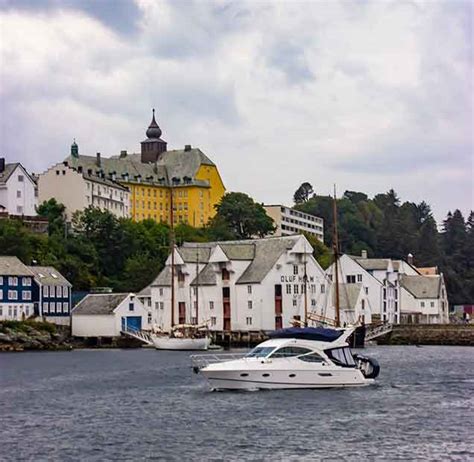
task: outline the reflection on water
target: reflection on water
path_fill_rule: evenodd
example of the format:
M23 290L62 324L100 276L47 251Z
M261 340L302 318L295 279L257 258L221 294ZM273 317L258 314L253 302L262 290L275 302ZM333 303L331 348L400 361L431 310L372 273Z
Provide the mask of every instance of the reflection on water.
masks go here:
M474 418L474 347L369 347L364 353L377 357L381 365L381 373L376 385L360 389L247 392L209 392L202 377L192 374L188 353L147 350L89 350L66 352L0 354L0 402L1 432L0 461L33 460L89 461L122 460L283 460L287 461L396 460L463 460L474 459L474 444L471 431Z

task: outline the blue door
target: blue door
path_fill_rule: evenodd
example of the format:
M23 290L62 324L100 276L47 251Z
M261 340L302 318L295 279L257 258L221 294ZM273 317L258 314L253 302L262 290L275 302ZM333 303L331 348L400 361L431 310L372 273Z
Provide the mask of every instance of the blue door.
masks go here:
M126 318L122 318L122 324L123 324L125 320L127 328L134 330L141 330L142 326L142 318L139 316L127 316Z

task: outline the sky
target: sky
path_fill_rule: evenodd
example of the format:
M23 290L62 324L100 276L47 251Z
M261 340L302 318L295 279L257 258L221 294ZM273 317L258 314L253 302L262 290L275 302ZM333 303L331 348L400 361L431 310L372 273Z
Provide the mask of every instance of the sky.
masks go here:
M317 194L330 194L335 183L340 194L349 189L373 195L394 188L402 201L429 202L438 221L457 207L466 215L474 206L473 2L465 1L299 1L63 0L0 0L0 155L9 162L20 161L31 171L39 173L68 156L71 142L76 139L81 154L111 156L125 150L138 153L154 108L169 149L182 149L186 143L200 148L217 164L227 190L246 192L259 202L292 205L293 193L302 182L309 181Z

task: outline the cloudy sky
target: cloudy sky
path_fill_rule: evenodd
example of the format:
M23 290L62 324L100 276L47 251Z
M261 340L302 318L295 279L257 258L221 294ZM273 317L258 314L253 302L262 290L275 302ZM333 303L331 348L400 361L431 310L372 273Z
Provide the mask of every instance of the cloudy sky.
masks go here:
M199 147L216 162L228 190L247 192L260 202L290 204L294 190L304 181L310 181L317 193L328 194L335 182L340 190L358 190L373 194L394 188L404 200L430 202L439 221L451 209L460 208L464 213L473 208L473 9L471 1L315 1L305 2L100 0L0 0L0 155L11 161L20 161L37 173L67 156L73 138L77 139L82 154L111 156L123 149L137 153L154 106L169 148L182 148L186 143Z

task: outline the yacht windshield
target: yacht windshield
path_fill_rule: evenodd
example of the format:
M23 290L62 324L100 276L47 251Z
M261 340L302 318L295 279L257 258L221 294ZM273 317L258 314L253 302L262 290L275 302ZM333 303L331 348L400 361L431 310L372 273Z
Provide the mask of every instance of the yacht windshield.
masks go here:
M273 353L271 357L274 358L285 358L297 356L309 353L312 351L310 349L299 347L283 347L278 350L274 353Z
M344 347L340 348L337 348L324 351L332 361L337 364L344 367L355 367L355 363L351 352L349 347Z
M264 357L268 356L271 352L275 350L275 347L256 347L247 354L246 357Z

